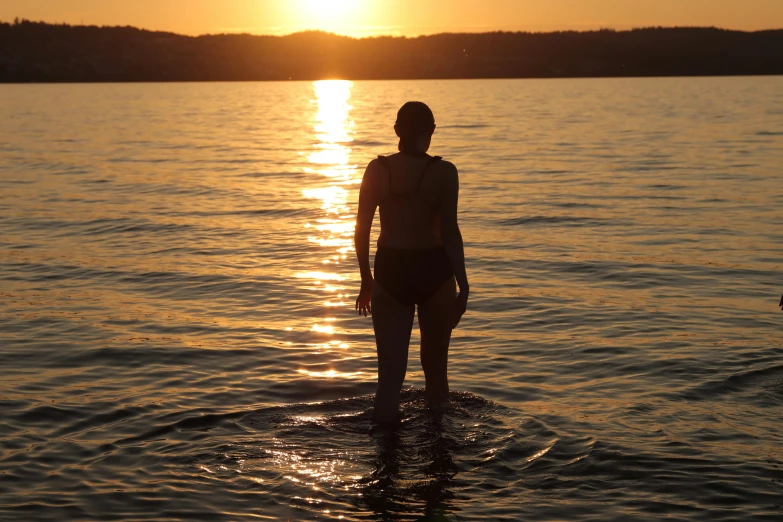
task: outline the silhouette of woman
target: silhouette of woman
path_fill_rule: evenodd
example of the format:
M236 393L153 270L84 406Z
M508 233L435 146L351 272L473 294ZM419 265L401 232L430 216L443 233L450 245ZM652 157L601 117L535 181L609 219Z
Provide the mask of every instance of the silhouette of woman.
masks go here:
M399 419L400 393L407 369L408 350L416 305L421 336L421 360L426 382L425 396L431 408L438 409L448 398L447 358L452 329L456 327L467 308L469 286L465 267L463 243L457 219L459 181L457 168L449 162L427 154L436 126L432 111L422 102L408 102L399 111L394 129L399 139L399 153L373 160L366 169L360 191L355 240L355 245L360 267L362 284L355 306L361 315L372 315L378 358L378 386L375 400L374 421L380 424L391 424ZM369 266L370 232L375 213L380 208L381 229L375 260L375 279Z

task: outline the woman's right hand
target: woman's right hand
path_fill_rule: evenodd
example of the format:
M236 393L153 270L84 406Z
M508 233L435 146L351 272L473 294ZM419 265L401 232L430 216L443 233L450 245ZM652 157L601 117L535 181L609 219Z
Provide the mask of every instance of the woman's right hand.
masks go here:
M456 298L455 303L455 307L453 327L451 328L456 328L460 322L462 317L466 312L469 293L469 290L460 291L460 292Z
M363 280L362 283L359 295L356 300L355 309L366 317L372 314L372 307L371 307L373 283L374 283L372 278L368 278L367 280Z

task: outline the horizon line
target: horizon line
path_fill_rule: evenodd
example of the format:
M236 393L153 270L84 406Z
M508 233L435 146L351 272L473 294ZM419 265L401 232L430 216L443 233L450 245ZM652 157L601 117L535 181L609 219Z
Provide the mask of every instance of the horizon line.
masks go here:
M303 29L285 33L257 33L244 30L190 34L167 30L153 29L132 25L106 25L60 22L50 22L42 20L33 20L18 17L9 21L0 20L0 24L5 24L14 26L16 22L70 27L75 28L88 28L92 27L106 29L129 28L152 33L162 33L191 38L197 38L215 36L247 36L281 38L311 33L316 33L358 40L381 38L415 39L425 37L444 35L475 35L505 33L510 34L532 34L582 33L605 32L630 32L640 30L663 29L709 29L729 32L752 33L782 31L783 27L775 28L747 30L743 29L733 29L715 26L679 25L670 25L630 26L625 28L607 27L601 27L590 29L517 30L497 29L489 29L477 31L451 30L413 35L382 33L360 36L318 29Z

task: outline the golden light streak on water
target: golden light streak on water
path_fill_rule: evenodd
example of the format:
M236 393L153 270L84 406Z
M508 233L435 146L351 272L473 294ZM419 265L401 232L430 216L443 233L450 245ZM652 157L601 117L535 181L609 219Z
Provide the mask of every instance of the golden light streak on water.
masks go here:
M361 380L369 378L371 376L366 372L341 372L334 370L320 371L312 371L301 369L298 372L312 378L341 379Z
M354 223L353 210L349 204L351 193L350 187L360 182L360 173L351 160L351 146L355 132L355 123L351 117L351 94L353 82L330 80L314 82L313 86L315 97L312 101L316 108L313 130L316 140L312 150L302 153L309 163L303 172L321 177L319 181L302 190L303 197L315 201L322 213L321 217L305 225L307 242L321 246L320 259L314 260L322 269L303 271L296 274L296 278L310 282L309 289L326 294L320 302L323 306L324 316L313 318L311 332L327 338L324 345L321 341L313 347L319 348L349 350L351 345L338 338L340 332L336 327L334 318L324 317L329 311L349 305L346 292L348 287L340 285L350 278L345 265L352 256ZM315 372L302 369L298 371L316 379L350 379L351 375L334 370Z
M341 281L345 280L345 277L338 274L323 272L304 272L296 275L297 278L301 278L310 279L317 281L324 281L328 280L333 281Z

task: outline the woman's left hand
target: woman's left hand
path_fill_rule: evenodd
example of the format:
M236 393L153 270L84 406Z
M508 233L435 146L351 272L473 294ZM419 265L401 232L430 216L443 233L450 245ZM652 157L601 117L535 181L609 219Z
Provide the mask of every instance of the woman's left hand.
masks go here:
M365 317L372 314L371 302L373 283L372 279L362 281L360 293L356 301L355 309L358 310L359 314L364 314Z

